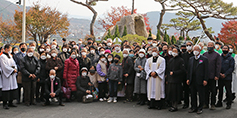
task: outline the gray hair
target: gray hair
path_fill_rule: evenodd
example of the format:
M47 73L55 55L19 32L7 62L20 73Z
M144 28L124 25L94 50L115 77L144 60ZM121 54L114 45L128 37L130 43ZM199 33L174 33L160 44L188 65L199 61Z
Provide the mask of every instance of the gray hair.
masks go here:
M191 43L193 46L193 42L191 41L186 41L186 45L187 43Z
M193 46L193 51L195 47L197 47L201 50L202 50L201 46L197 45Z
M28 44L31 45L33 44L36 45L36 42L34 41L32 41Z
M57 54L58 52L58 50L56 49L51 49L50 53L52 53L52 51L56 51Z
M158 49L156 50L159 51L159 48L158 47L152 47L152 51L154 48Z
M213 41L208 41L208 43L213 43L213 46L215 46L215 42Z
M204 43L203 42L199 42L199 45L204 46Z

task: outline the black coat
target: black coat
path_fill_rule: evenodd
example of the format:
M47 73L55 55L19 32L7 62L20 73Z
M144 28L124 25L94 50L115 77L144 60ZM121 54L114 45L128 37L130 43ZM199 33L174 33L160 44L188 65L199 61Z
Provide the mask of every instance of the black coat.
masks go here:
M61 91L61 82L59 78L57 77L55 77L53 85L54 85L53 88L55 90L53 90L57 97L60 93ZM45 94L48 95L51 93L51 82L50 78L47 78L45 81Z
M40 72L37 77L37 79L40 79L39 83L40 81L40 83L44 83L46 79L48 76L46 69L45 70L46 64L46 60L44 60L40 59L39 63L40 61Z
M91 90L91 87L87 84L90 82L90 78L88 76L84 77L81 76L77 77L76 85L77 89L77 91L82 91L80 92L86 93L86 90Z
M22 70L20 70L22 74L22 81L25 82L23 81L27 82L32 81L32 78L29 78L29 75L32 74L36 75L37 76L40 72L40 64L37 58L33 56L31 58L27 56L25 56L25 57L21 59L20 64L20 69Z
M61 60L64 65L65 60L69 58L70 56L70 54L66 52L67 53L64 52L62 52L58 54L58 56Z
M198 64L196 68L195 75L196 75L195 78L196 76L195 80L197 81L193 81L193 63L195 58L194 56L190 58L189 63L188 69L188 73L187 80L189 80L190 85L196 84L199 85L203 85L203 81L206 80L204 81L208 81L209 78L208 77L209 73L208 68L208 63L209 63L207 58L204 56L200 55L200 58L197 60L199 60Z
M183 75L185 72L184 60L179 56L171 58L168 64L167 72L168 78L168 83L181 83L183 79ZM173 75L170 75L170 72L173 72Z
M134 82L134 80L135 76L134 78L135 72L135 71L133 67L134 67L134 62L132 58L130 57L126 57L128 58L123 58L122 64L123 72L123 80L124 80L129 84L133 84ZM124 74L128 74L128 77L125 77Z
M18 53L13 56L13 58L17 66L18 72L20 69L20 61L23 57L23 53L21 52Z
M79 57L77 59L79 63L80 68L86 67L89 71L91 65L91 61L90 58L86 57L87 58Z
M232 72L234 71L235 65L235 61L233 57L229 54L228 53L225 57L222 53L221 58L222 63L221 68L221 72L223 75L224 73L226 77L224 78L219 78L222 80L232 80Z

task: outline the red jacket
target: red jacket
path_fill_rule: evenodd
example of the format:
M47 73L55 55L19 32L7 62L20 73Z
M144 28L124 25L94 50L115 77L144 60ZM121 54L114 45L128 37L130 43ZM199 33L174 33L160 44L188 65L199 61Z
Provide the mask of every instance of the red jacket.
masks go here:
M65 60L64 68L63 77L65 79L66 79L67 82L69 87L73 90L71 91L76 91L76 84L77 78L79 75L79 69L80 71L79 63L77 59L72 59L71 57Z

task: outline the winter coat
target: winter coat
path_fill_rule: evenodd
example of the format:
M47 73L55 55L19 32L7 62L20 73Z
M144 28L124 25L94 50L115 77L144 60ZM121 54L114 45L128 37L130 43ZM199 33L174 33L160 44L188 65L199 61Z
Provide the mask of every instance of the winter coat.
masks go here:
M99 60L99 55L90 53L87 55L88 59L89 57L91 61L91 65L97 65L97 64Z
M225 75L226 77L225 78L221 78L221 77L218 79L223 80L232 80L232 73L234 70L235 65L235 61L233 57L229 54L228 53L225 57L222 53L221 58L221 63L222 61L221 69L221 73Z
M167 73L168 77L168 83L181 83L183 79L183 75L185 72L184 60L179 56L171 58L168 64L168 69ZM173 75L170 75L170 72L173 72Z
M135 72L133 66L134 66L134 62L132 58L131 57L127 57L123 59L122 64L123 72L123 80L125 80L127 84L133 84L134 82L134 74ZM125 77L124 75L127 74L128 74L128 77Z
M90 82L90 78L88 76L84 77L78 76L80 77L77 77L76 85L77 89L77 91L82 91L80 92L86 93L86 90L90 90L92 88L87 84Z
M69 87L73 90L71 91L76 91L77 89L76 90L76 85L77 77L80 75L79 72L80 69L79 64L77 59L74 59L70 57L69 59L65 60L64 70L63 74L63 78L66 79L67 82Z
M40 61L40 72L37 77L37 79L40 79L39 83L44 83L48 76L49 75L45 73L47 73L45 68L46 66L46 60L44 60L40 59L39 63Z
M91 65L91 62L90 58L86 57L87 58L79 57L77 59L79 62L80 68L85 67L89 70Z
M56 72L56 76L60 78L61 80L62 76L63 64L60 58L56 57L55 61L53 58L48 59L46 65L45 69L46 69L48 75L50 70L56 68L54 67L58 67L58 70Z
M58 56L61 60L64 65L65 60L69 58L70 56L70 54L66 52L67 53L64 52L62 52L58 54Z
M134 69L136 72L134 87L134 93L141 94L146 94L147 92L147 86L146 75L144 75L143 77L139 77L138 78L137 73L141 73L146 74L145 70L140 71L140 69L138 67L139 65L142 66L143 69L145 69L145 64L147 59L145 57L141 58L140 57L135 60Z
M108 75L107 76L109 80L115 80L121 82L122 82L122 74L123 74L122 70L122 66L120 64L116 65L115 63L112 63L109 68L108 71Z

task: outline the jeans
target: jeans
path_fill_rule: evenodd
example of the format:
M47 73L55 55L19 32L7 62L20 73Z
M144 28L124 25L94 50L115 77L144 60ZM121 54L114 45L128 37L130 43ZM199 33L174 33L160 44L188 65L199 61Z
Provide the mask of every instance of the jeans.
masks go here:
M109 93L110 97L117 97L117 93L118 81L116 80L109 80Z

